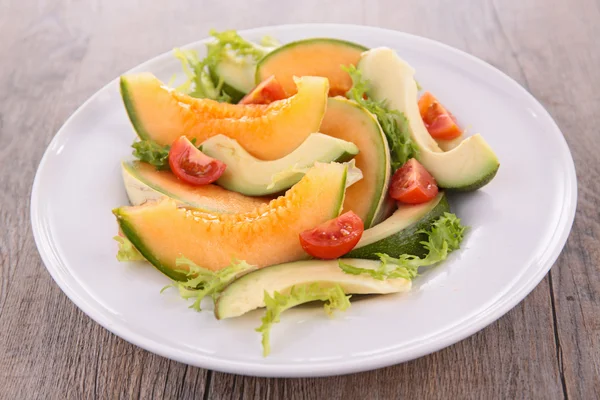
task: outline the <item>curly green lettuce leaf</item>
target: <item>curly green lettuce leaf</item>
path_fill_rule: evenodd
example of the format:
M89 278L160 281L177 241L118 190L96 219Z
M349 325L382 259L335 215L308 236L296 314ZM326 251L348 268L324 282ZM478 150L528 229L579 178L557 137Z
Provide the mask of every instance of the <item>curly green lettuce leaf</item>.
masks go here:
M171 285L164 287L161 292L170 287L174 287L178 289L181 297L185 299L195 298L194 302L190 307L197 311L201 311L201 301L207 296L211 296L214 301L218 295L229 283L241 275L256 269L256 267L244 261L232 260L230 265L218 271L212 271L199 266L191 260L182 256L176 259L176 267L188 266L188 270L181 270L186 273L188 280L181 282L174 281Z
M211 29L210 34L215 40L207 45L208 49L208 57L214 65L225 57L235 57L239 59L247 57L256 63L274 48L280 45L276 40L270 37L264 37L261 41L260 45L244 39L234 30L228 30L220 32Z
M290 290L289 294L282 294L276 291L270 296L265 290L264 297L266 312L262 319L262 325L255 330L262 334L263 356L267 356L270 352L270 333L272 326L276 323L280 322L280 316L284 311L301 304L317 301L325 302L324 307L325 312L331 316L334 310L345 311L350 305L350 295L346 295L340 285L336 285L331 287L321 287L319 282L297 286L293 286Z
M418 150L411 138L408 121L405 115L395 110L390 110L384 102L379 102L365 96L369 89L369 84L367 80L362 77L362 72L353 65L346 67L342 67L351 77L353 84L352 88L347 93L347 97L359 104L375 115L385 134L388 142L391 158L391 166L393 171L401 167L407 160L416 156Z
M446 213L433 223L430 230L423 230L418 233L425 233L429 238L421 243L428 252L424 259L414 255L404 254L397 258L393 258L386 254L377 254L381 261L380 265L375 269L369 269L356 267L339 260L339 267L346 273L356 275L368 275L375 279L381 280L403 278L409 280L414 279L418 274L419 267L431 266L445 260L451 252L459 248L464 236L465 227L461 224L460 219L454 214L450 213Z
M112 238L119 243L119 248L116 256L117 260L121 262L136 261L141 261L145 260L145 259L128 239L124 237L120 236L116 236Z
M132 144L133 152L133 156L140 160L155 166L159 170L168 170L169 168L168 157L170 146L163 146L150 139L145 139L136 141Z
M185 82L177 87L176 90L196 98L205 98L215 100L221 102L230 102L232 98L222 90L224 83L222 79L215 81L207 68L212 65L218 62L220 58L210 52L204 60L199 60L198 53L194 50L184 50L176 48L173 54L181 62L182 68L187 78Z
M174 49L174 56L181 61L183 71L187 78L185 82L175 89L196 98L206 98L222 102L231 102L231 97L223 89L224 81L211 75L210 70L215 68L224 58L234 59L238 62L247 62L256 63L274 48L280 44L272 38L266 37L261 41L261 45L245 40L234 30L219 32L211 30L210 35L215 39L207 44L207 56L201 60L195 50Z
M281 46L281 42L272 36L267 35L262 37L260 41L260 45L270 50L272 50L280 46Z

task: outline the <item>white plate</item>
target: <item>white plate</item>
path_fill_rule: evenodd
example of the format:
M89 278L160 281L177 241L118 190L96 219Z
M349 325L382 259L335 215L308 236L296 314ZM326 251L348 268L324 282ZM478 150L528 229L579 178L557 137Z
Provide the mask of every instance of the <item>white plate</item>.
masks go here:
M452 209L471 227L462 249L452 254L447 263L418 277L410 294L381 296L355 302L350 309L329 320L320 309L312 308L288 311L272 332L272 354L263 359L259 335L253 329L260 324L260 311L229 321L216 321L211 312L195 313L174 291L158 294L168 280L148 265L118 263L115 259L116 245L112 238L118 230L110 209L128 203L120 176L119 161L130 157L133 133L122 104L116 79L99 91L74 113L55 136L42 159L33 188L31 207L33 231L41 256L53 278L74 303L98 323L128 341L163 356L200 367L240 374L267 376L311 376L341 374L372 369L406 361L446 347L478 331L510 310L538 284L557 258L567 238L576 208L576 178L572 158L561 132L543 107L517 83L491 66L467 54L434 41L397 32L369 27L342 25L299 25L260 28L240 33L252 40L269 33L284 42L309 37L334 37L358 42L370 47L390 46L416 68L418 83L435 94L472 131L481 132L495 150L502 164L495 181L478 192L451 196ZM166 81L181 69L171 54L164 54L137 67L133 71L150 71ZM201 41L191 46L203 50Z

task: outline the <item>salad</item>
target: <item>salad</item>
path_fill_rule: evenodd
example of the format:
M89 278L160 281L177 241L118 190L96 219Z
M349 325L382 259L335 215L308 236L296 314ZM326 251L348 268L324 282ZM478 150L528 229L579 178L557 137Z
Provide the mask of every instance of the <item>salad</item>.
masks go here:
M479 133L467 137L454 115L416 82L414 69L391 48L369 48L334 38L312 38L284 44L266 36L258 44L245 40L234 31L213 32L204 59L194 50L174 49L174 55L181 63L184 76L165 84L149 72L122 76L119 83L123 102L138 139L132 144L135 160L122 162L123 181L131 204L113 210L119 227L117 260L148 262L172 281L163 290L175 290L198 311L211 305L217 319L236 318L258 308L265 311L257 331L262 337L263 354L268 356L270 332L285 310L308 302L322 302L327 313L349 309L351 295L400 293L410 290L412 281L428 267L438 265L460 247L466 228L450 209L446 193L453 191L474 191L491 182L499 167L497 156Z

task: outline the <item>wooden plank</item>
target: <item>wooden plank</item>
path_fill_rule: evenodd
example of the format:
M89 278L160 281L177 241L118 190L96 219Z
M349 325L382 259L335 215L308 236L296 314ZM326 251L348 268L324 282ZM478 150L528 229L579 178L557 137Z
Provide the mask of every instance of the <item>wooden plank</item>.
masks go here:
M198 398L206 395L211 398L391 398L563 398L593 398L600 390L600 317L598 311L600 287L598 239L600 235L597 184L600 172L596 157L600 76L598 70L600 51L594 39L598 37L598 5L592 0L463 1L449 4L441 0L410 2L405 0L305 2L187 1L169 2L56 0L29 2L6 0L0 2L0 104L0 165L12 167L0 169L0 226L9 228L0 230L0 365L0 393L9 398ZM312 379L264 379L213 373L169 361L128 344L97 325L67 299L44 270L31 237L27 204L35 169L52 135L79 104L110 79L152 56L205 36L210 27L219 29L314 21L317 14L329 22L367 23L431 37L470 52L495 65L528 87L551 111L566 134L580 172L580 202L574 233L552 273L552 282L547 277L524 302L490 327L454 346L415 361L377 371L340 377Z
M46 2L2 2L0 28L11 40L0 40L0 144L0 165L0 226L11 229L0 229L0 354L2 368L0 374L0 398L74 398L198 398L204 395L207 372L180 364L149 353L114 336L79 311L62 293L44 269L32 239L28 211L28 201L35 170L48 142L65 119L93 92L124 69L164 49L141 45L149 52L136 58L135 49L139 49L139 39L127 34L127 26L123 23L120 41L134 58L128 59L116 51L106 50L119 36L107 36L116 14L101 12L99 3L58 1ZM161 43L148 35L148 43ZM116 11L119 2L113 2L111 10ZM135 8L143 9L140 1Z
M600 238L600 194L597 189L600 178L598 163L598 135L600 100L598 89L600 85L600 47L595 39L600 35L600 8L597 1L589 0L569 2L552 1L544 4L544 18L539 15L539 2L529 0L517 7L513 3L498 2L498 14L521 65L530 91L545 104L565 134L573 155L578 173L579 189L578 209L572 233L565 249L551 273L551 287L555 308L557 355L566 394L569 398L595 399L600 393L600 304L600 250L597 244Z

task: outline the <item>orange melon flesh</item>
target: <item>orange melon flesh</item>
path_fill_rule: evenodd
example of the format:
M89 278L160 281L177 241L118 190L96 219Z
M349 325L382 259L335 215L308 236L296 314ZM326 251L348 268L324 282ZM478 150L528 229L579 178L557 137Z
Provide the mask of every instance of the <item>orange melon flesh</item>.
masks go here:
M354 184L347 189L343 208L345 212L351 210L361 218L367 228L379 222L385 212L383 205L386 199L390 174L389 150L386 139L375 117L366 110L354 102L343 98L330 98L328 102L328 108L321 126L321 132L328 135L354 143L359 148L359 153L355 158L356 166L363 172L363 179Z
M303 142L310 133L317 132L325 112L328 87L327 79L319 77L302 77L297 80L298 92L295 96L266 105L237 105L222 103L207 99L196 99L168 88L159 80L149 73L121 76L121 93L129 117L135 130L142 139L151 139L162 145L169 145L182 134L200 143L216 134L223 134L238 141L245 149L257 158L268 160L282 158L291 152Z
M236 213L249 212L267 203L272 199L263 197L248 197L212 184L200 186L193 186L181 181L171 171L160 171L150 164L138 162L123 163L123 179L132 205L139 205L149 200L153 200L164 197L168 197L187 206L208 212L223 213Z
M333 39L321 39L317 38L293 42L278 48L263 58L257 66L256 78L257 84L272 75L279 81L288 95L294 95L296 91L296 86L293 79L294 76L321 76L329 79L329 96L344 95L352 86L352 81L348 73L342 70L341 66L357 65L361 55L367 48L354 43Z
M230 264L233 257L260 267L308 258L299 241L299 234L339 215L344 197L347 167L342 164L333 163L316 165L292 188L284 195L250 212L235 214L214 214L177 207L176 201L165 199L139 206L123 207L113 210L122 231L147 260L161 271L174 279L180 278L175 263L177 258L183 255L203 267L212 270L219 270Z

